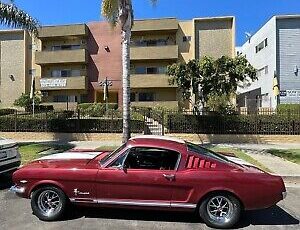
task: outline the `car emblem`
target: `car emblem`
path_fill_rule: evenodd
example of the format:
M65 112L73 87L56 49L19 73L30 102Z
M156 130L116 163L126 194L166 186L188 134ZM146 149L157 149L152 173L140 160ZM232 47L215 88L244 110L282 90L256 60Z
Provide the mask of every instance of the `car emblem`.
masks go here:
M74 192L75 196L82 195L88 195L91 193L87 192L83 192L79 191L76 187L76 189L74 189Z

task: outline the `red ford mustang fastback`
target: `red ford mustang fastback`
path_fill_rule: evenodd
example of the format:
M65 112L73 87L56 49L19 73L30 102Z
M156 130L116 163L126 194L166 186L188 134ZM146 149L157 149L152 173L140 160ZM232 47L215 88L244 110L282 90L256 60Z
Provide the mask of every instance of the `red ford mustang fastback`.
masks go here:
M218 154L194 144L166 137L144 136L133 138L113 152L78 152L74 151L43 157L23 167L14 173L13 178L15 185L10 189L20 196L26 198L31 198L31 205L34 214L42 220L51 221L62 217L69 203L98 206L113 207L154 208L156 209L196 211L208 226L220 228L229 228L238 222L242 210L249 210L266 208L274 205L285 197L286 191L282 178L278 176L273 176L250 165L241 164L241 162Z

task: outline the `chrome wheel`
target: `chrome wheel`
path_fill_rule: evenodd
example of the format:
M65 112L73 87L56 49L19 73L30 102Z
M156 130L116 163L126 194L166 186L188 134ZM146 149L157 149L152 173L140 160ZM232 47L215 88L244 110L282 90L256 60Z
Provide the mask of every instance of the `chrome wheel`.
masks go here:
M218 224L224 224L230 222L234 214L234 206L232 202L227 198L224 196L214 196L208 201L207 206L207 212L212 221Z
M58 193L52 190L44 190L39 194L37 202L37 205L39 209L44 216L50 217L55 215L60 212L60 211L62 208L62 203Z

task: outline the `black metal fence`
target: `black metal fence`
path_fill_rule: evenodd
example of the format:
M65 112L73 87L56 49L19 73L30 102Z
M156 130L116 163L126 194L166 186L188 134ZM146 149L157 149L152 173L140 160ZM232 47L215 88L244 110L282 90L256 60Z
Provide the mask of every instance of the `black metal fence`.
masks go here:
M300 135L300 112L291 112L279 113L275 111L250 113L244 114L231 114L227 115L217 114L213 112L205 112L187 111L183 112L173 111L157 111L148 109L132 111L131 128L132 133L154 134L163 135L167 133L221 134L253 134ZM0 114L0 131L9 132L57 132L80 133L122 133L122 117L120 111L114 111L101 117L89 116L79 110L75 111L47 112L36 113L34 116L30 113L7 110Z
M106 133L122 133L122 119L118 117L113 116L105 117L93 117L85 116L81 115L79 111L46 112L33 114L31 113L14 111L14 112L10 114L0 115L0 131L5 132L56 132L79 133L99 133L97 132ZM131 128L132 132L139 133L143 133L144 129L144 122L141 120L131 120Z

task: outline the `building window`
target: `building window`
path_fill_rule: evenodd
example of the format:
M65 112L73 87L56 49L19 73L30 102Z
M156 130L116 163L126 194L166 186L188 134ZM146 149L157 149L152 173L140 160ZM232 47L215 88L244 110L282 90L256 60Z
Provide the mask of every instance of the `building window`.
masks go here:
M183 42L190 42L191 40L191 36L183 36Z
M144 39L132 41L131 44L134 46L139 47L156 46L161 46L174 45L176 44L175 39L168 37L169 38L153 39L144 40Z
M131 102L135 102L136 100L136 94L134 93L130 93L130 100Z
M136 67L135 70L135 74L146 74L146 67L142 66L143 67Z
M268 66L266 66L264 67L265 71L265 75L267 75L269 71L268 70Z
M268 46L268 42L267 37L265 40L258 44L255 48L256 53L257 53L263 49Z
M139 101L144 102L150 101L154 101L155 100L154 93L139 93Z
M74 50L82 48L80 47L82 46L75 44L77 45L56 45L52 46L52 51L65 50Z
M63 70L52 70L51 73L51 77L57 78L60 77L73 77L80 76L80 70L74 70L67 69Z
M77 96L73 95L57 95L53 96L53 102L77 102Z
M166 66L154 67L146 67L142 66L144 67L136 67L135 70L135 74L165 74L167 70L167 67Z
M262 68L257 70L257 77L261 77L261 76L269 74L268 73L268 66L266 66Z

